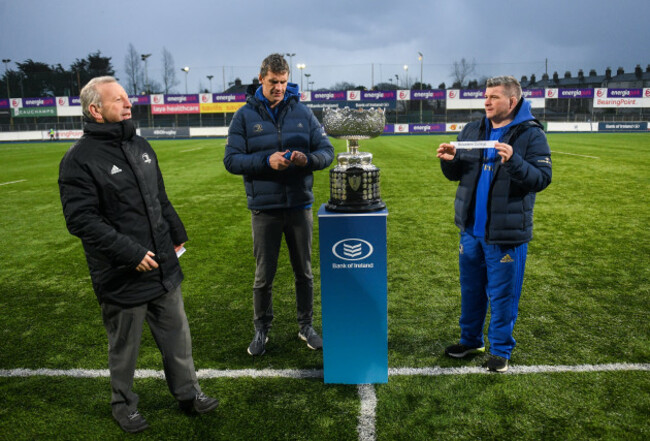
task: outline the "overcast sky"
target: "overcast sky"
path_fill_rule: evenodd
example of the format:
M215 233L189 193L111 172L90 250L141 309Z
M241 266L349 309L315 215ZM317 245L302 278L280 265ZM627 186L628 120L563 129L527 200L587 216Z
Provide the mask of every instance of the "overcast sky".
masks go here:
M261 60L271 52L296 53L292 59L294 83L301 84L301 71L295 68L297 63L304 63L303 90L311 80L314 88L329 88L341 80L370 87L380 82L397 81L403 86L407 77L410 84L420 79L421 67L424 82L436 87L441 83L452 84L452 64L462 58L476 63L475 79L502 74L542 76L548 59L548 73L570 71L574 77L580 68L587 74L593 68L601 75L608 66L615 70L620 66L630 73L638 63L645 69L650 62L650 0L541 0L535 1L471 0L427 1L405 0L320 0L316 1L186 0L172 3L161 0L118 0L98 2L86 0L0 0L0 54L2 58L22 62L28 59L68 68L72 62L98 50L111 58L117 77L125 80L125 56L131 43L140 54L153 53L148 62L148 76L161 83L163 47L173 55L178 74L177 92L184 93L186 77L190 94L211 86L206 75L213 75L212 92L222 92L224 85L240 77L245 84L257 76ZM191 68L187 75L179 69L185 66ZM424 55L422 65L418 59L418 51Z

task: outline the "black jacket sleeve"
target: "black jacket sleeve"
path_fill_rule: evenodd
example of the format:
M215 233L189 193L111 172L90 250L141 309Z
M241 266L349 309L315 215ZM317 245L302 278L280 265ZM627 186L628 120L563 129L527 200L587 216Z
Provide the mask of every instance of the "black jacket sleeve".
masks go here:
M99 198L97 187L91 175L81 163L69 152L60 163L59 182L60 195L67 227L70 233L80 238L85 246L91 246L94 252L98 252L115 266L122 265L135 268L142 260L148 252L145 248L127 236L118 232L100 213Z

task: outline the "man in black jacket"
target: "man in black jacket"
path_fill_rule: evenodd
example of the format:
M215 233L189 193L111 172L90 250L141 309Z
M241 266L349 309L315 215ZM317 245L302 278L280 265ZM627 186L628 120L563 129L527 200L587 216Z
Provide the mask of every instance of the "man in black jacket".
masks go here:
M95 293L100 304L109 344L109 365L112 393L112 414L122 429L128 432L140 432L149 426L137 410L138 396L132 390L133 381L143 324L146 319L163 357L165 375L169 388L183 411L205 413L218 407L218 401L203 394L198 383L192 356L190 331L185 313L180 286L183 276L177 256L187 239L184 227L166 194L156 155L147 141L137 135L131 116L131 104L125 90L111 77L93 78L82 90L80 98L85 120L84 135L65 155L60 164L59 185L63 210L69 232L82 240Z
M459 181L455 203L455 222L461 231L459 258L461 292L460 343L446 348L445 352L449 357L460 358L485 351L483 330L488 306L492 312L488 332L491 353L486 365L490 371L505 372L515 343L512 335L517 315L527 253L527 246L532 237L534 196L551 183L550 149L541 125L532 115L530 102L522 98L521 86L514 77L493 77L487 81L485 95L486 118L466 124L458 138L459 144L440 143L437 153L444 175L450 180ZM463 144L462 141L470 141L472 145Z

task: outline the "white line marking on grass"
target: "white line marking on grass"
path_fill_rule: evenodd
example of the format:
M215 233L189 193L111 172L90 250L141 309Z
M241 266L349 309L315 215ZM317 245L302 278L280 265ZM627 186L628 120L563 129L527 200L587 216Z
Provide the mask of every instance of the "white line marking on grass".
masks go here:
M360 384L358 388L361 404L360 412L357 426L358 438L361 441L376 441L376 428L375 430L376 412L377 400L374 386L371 384Z
M266 369L258 370L254 369L232 370L225 370L206 369L197 371L197 378L239 378L243 377L262 378L277 378L275 377L300 379L303 378L323 378L323 370L306 370L290 369L282 370Z
M26 179L21 179L23 180L12 181L1 183L0 182L0 186L5 185L13 184L15 183L26 182Z
M293 378L297 379L310 378L323 378L323 370L300 370L294 369L278 370L266 369L258 370L254 369L234 370L226 370L204 369L196 371L198 379L225 378L241 378L245 377L260 378ZM30 377L34 376L88 378L107 378L111 375L108 369L71 369L67 370L53 369L20 369L4 370L0 368L0 377ZM143 369L135 371L135 378L152 378L165 379L164 371L160 370Z
M562 154L576 156L595 159L600 159L600 157L591 156L565 152L555 151L551 151L551 153L558 154Z
M505 375L551 373L582 372L641 371L650 371L650 363L618 363L614 364L586 365L557 365L511 366ZM261 378L292 378L296 379L315 378L323 378L323 370L311 370L289 369L282 370L266 369L258 370L254 369L228 370L205 369L197 371L197 377L201 379L220 378L240 378L244 377ZM377 399L374 385L370 384L358 385L358 391L361 403L357 429L359 441L376 441L376 413ZM71 369L67 370L47 369L0 369L0 377L29 377L38 376L86 378L108 378L110 374L108 369L93 370L89 369ZM472 366L453 368L432 367L428 368L389 368L389 376L431 376L481 374L492 375L500 375L488 372L485 368ZM148 378L165 379L164 371L154 370L136 370L134 378Z
M650 371L650 363L638 363L634 364L630 363L617 363L615 364L583 365L568 366L570 365L541 365L525 366L511 365L505 374L526 374L549 373L584 372L630 371ZM482 374L494 374L481 367L476 366L472 367L446 368L437 367L427 368L393 368L389 369L389 376L430 376L453 375Z
M181 150L180 153L187 152L189 152L203 149L203 147L199 147L197 148L189 149L185 150Z
M506 374L527 374L550 373L580 372L635 371L650 371L650 363L617 363L613 364L579 365L535 365L531 366L511 365ZM289 369L282 370L266 369L259 370L255 369L231 370L202 369L197 371L197 377L202 379L221 378L241 378L245 377L258 378L292 378L296 379L311 378L323 378L323 370L315 369L311 370ZM57 376L79 378L104 378L110 375L108 369L30 369L19 368L15 369L0 369L0 377L8 377ZM389 376L438 376L445 375L492 374L482 367L474 366L446 368L439 367L419 368L389 368ZM164 371L158 370L145 369L135 371L135 378L155 378L164 379Z

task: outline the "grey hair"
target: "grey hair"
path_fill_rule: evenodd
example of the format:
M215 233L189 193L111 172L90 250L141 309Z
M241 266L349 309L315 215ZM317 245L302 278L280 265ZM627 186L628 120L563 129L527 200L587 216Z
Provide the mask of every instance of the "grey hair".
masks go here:
M290 73L290 69L289 65L284 57L281 54L275 53L268 56L263 60L260 71L260 75L263 79L269 71L278 74Z
M113 76L102 76L100 77L96 77L90 80L82 89L80 93L80 98L83 115L90 119L94 119L89 109L90 105L94 104L98 107L101 107L101 96L97 88L98 85L109 83L116 83L117 81Z
M518 80L512 76L499 76L488 79L486 83L486 87L492 87L503 86L507 95L510 97L515 96L518 102L522 96L522 89L520 84Z

